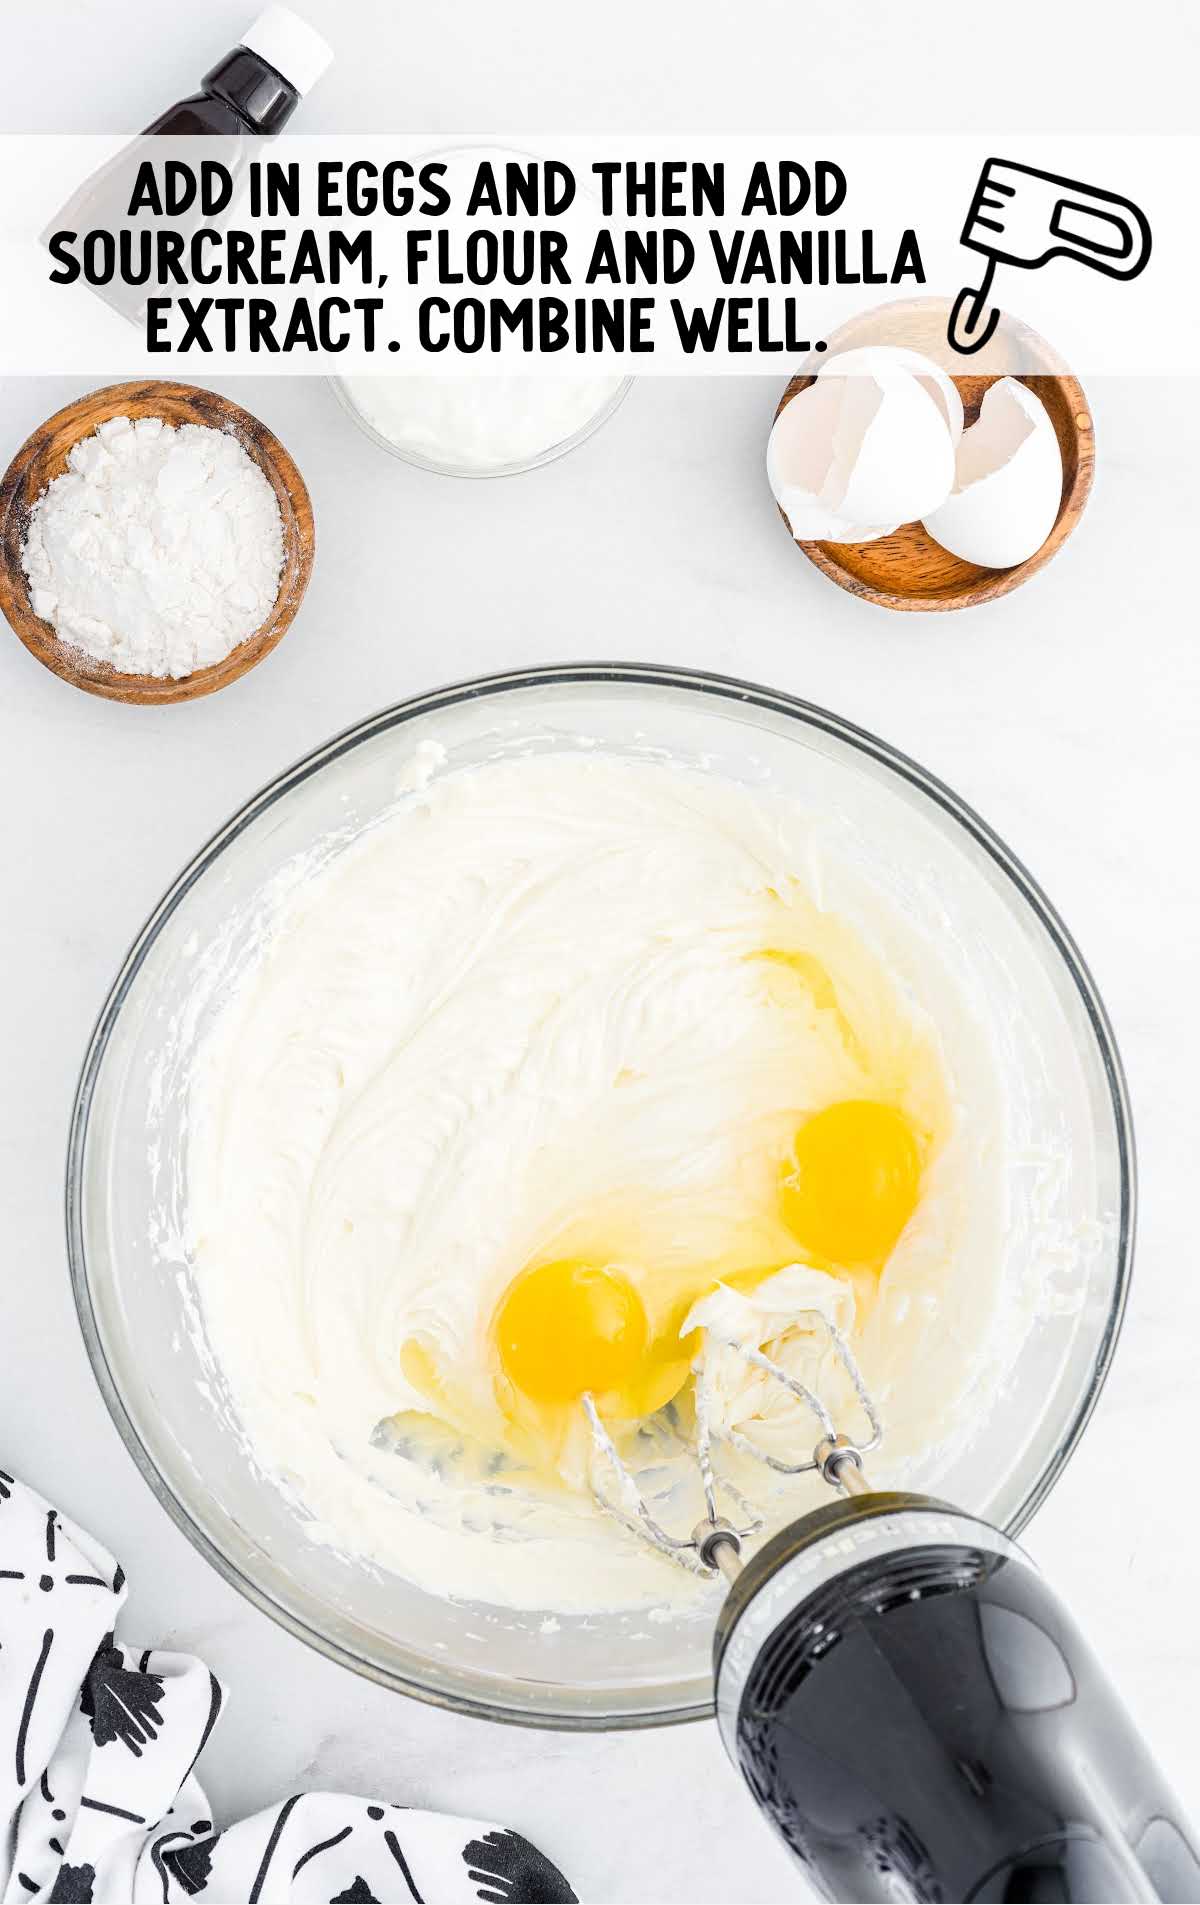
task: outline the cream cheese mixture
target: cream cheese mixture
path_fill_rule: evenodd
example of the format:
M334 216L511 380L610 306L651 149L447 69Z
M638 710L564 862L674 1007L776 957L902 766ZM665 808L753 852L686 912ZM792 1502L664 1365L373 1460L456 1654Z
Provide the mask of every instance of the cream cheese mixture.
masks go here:
M637 1310L638 1358L611 1369L605 1424L683 1533L697 1520L689 1460L673 1431L686 1432L697 1326L712 1321L802 1371L816 1370L813 1310L845 1326L887 1424L878 1478L894 1477L955 1429L995 1307L1001 1234L995 1078L932 948L914 956L912 927L869 893L853 922L824 909L814 822L794 802L664 762L548 753L435 776L289 890L203 1044L192 1081L188 1175L189 1254L209 1336L255 1463L293 1493L314 1537L445 1594L566 1612L663 1602L696 1593L695 1581L640 1545L593 1502L591 1443L570 1386L570 1348L532 1364L517 1313L542 1286L571 1293L579 1267ZM721 1421L775 1452L808 1453L816 1437L796 1403L727 1351L711 1367ZM859 1156L863 1118L893 1150L878 1239L860 1235L832 1192ZM777 1524L813 1503L813 1489L722 1451L723 1466ZM823 1368L832 1403L853 1415L852 1396ZM824 1175L803 1176L819 1139Z

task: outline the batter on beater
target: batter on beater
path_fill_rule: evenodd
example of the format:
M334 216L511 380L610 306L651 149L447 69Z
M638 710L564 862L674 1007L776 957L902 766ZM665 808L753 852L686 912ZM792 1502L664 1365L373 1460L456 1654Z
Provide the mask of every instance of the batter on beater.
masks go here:
M314 1536L449 1594L572 1611L694 1594L695 1582L635 1542L595 1501L597 1446L585 1397L614 1445L688 1526L694 1363L707 1334L765 1349L800 1378L832 1383L831 1404L854 1413L853 1391L823 1355L822 1315L846 1334L888 1425L887 1467L919 1457L951 1430L992 1305L998 1261L998 1172L987 1061L954 1015L954 1051L937 1019L947 982L908 924L865 891L852 920L821 903L828 829L782 798L669 763L554 752L435 776L276 903L201 1053L193 1082L188 1177L189 1251L208 1333L254 1460L293 1492ZM742 1359L711 1349L706 1376L717 1429L785 1457L812 1448L813 1426L787 1392ZM770 1521L794 1516L806 1499L760 1469L753 1485ZM971 1106L961 1104L958 1072L971 1077Z

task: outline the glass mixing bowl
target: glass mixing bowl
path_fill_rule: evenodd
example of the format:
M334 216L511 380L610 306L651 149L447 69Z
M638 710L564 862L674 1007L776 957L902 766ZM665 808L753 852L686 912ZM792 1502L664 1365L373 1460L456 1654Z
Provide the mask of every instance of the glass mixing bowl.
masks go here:
M215 1006L196 957L222 937L233 956L248 906L283 865L324 838L351 834L395 803L399 767L426 738L446 748L445 770L521 751L588 748L702 764L708 772L780 790L831 820L839 850L964 965L1008 1087L1006 1275L1036 1274L1054 1293L1019 1346L1006 1381L974 1433L912 1480L1011 1530L1021 1527L1052 1487L1088 1419L1112 1354L1125 1299L1132 1250L1134 1177L1129 1113L1117 1051L1097 992L1061 921L1021 865L967 805L912 762L839 718L767 688L670 669L608 665L536 669L447 688L378 714L306 757L249 802L185 869L136 940L102 1013L83 1067L70 1136L67 1194L70 1261L79 1315L98 1379L119 1430L155 1493L201 1552L254 1603L327 1655L391 1687L488 1717L577 1728L659 1723L709 1714L711 1610L657 1623L638 1613L557 1619L442 1598L308 1540L296 1505L249 1461L206 1344L181 1236L188 1062Z

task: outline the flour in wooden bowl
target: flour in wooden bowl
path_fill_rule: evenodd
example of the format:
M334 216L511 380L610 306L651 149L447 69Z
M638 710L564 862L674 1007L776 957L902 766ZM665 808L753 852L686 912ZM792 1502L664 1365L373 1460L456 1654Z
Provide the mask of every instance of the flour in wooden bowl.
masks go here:
M283 525L272 485L233 435L193 423L174 427L160 418L116 416L71 448L67 471L50 483L32 513L22 556L33 612L51 625L61 641L123 673L180 678L221 661L262 625L275 603L284 557Z

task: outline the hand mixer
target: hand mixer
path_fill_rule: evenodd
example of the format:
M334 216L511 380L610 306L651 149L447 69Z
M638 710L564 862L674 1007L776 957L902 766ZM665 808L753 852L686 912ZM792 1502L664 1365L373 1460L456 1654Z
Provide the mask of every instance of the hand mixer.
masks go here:
M1005 1534L961 1510L924 1495L873 1490L862 1461L882 1440L882 1425L843 1333L816 1312L811 1323L851 1382L867 1431L856 1438L838 1429L816 1388L800 1382L760 1349L725 1339L705 1340L695 1368L696 1448L707 1513L689 1536L673 1535L657 1518L586 1394L602 1506L676 1562L730 1583L714 1637L714 1672L719 1730L761 1810L825 1897L857 1902L911 1900L1112 1901L1200 1899L1200 1861L1178 1805L1077 1627L1025 1555ZM747 1435L713 1428L710 1359L714 1349L732 1350L785 1388L810 1413L819 1434L811 1455L791 1463L763 1453ZM714 1476L713 1441L726 1441L784 1474L817 1473L840 1497L780 1531L743 1567L742 1543L762 1525L739 1492ZM728 1493L740 1522L719 1513L718 1488Z
M972 354L986 347L996 327L1000 311L987 303L997 262L1033 269L1057 256L1071 257L1108 276L1125 280L1137 276L1148 261L1151 245L1150 226L1141 210L1125 197L1013 162L991 157L983 167L961 236L962 245L982 253L988 261L979 288L965 287L954 302L947 328L948 343L960 353Z

